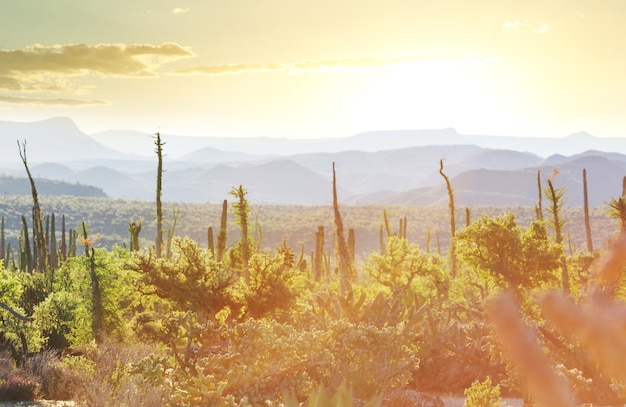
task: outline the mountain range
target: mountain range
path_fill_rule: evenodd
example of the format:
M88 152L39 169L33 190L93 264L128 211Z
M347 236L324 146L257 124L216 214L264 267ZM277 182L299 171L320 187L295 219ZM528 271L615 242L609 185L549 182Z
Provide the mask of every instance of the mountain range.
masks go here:
M162 134L164 152L163 199L172 202L201 202L217 203L229 198L228 191L241 184L248 190L250 201L257 204L323 205L331 203L332 162L336 163L339 199L345 204L374 205L447 205L447 191L439 170L439 160L443 159L445 174L450 177L458 205L535 205L538 199L537 174L544 187L551 176L555 186L566 189L566 205L582 205L582 170L586 169L589 188L589 204L596 207L622 194L622 181L626 173L626 138L600 138L581 132L562 138L549 138L461 135L453 129L376 131L338 139L323 138L315 139L194 137ZM94 186L93 193L121 199L154 200L156 176L156 158L152 134L123 130L113 130L89 135L82 132L70 118L54 118L36 122L0 122L0 174L15 177L26 176L17 143L26 142L27 161L34 177L74 185ZM12 194L0 184L0 194Z

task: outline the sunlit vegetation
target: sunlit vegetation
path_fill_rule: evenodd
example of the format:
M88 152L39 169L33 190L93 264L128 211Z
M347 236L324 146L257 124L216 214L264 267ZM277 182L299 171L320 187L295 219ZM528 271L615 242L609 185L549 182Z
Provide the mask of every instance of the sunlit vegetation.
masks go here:
M156 211L154 203L37 195L33 184L33 199L8 195L0 199L1 232L0 269L0 399L41 397L73 400L80 405L187 406L352 406L441 405L436 393L467 395L466 406L500 405L500 394L541 402L544 406L626 402L624 361L624 288L623 196L611 200L604 208L589 208L589 219L597 251L589 252L583 209L566 207L564 191L553 188L552 179L546 192L550 216L539 216L542 207L514 208L481 207L457 209L465 227L451 226L451 207L344 207L335 190L333 207L256 207L243 186L234 186L225 203L201 205L162 203Z

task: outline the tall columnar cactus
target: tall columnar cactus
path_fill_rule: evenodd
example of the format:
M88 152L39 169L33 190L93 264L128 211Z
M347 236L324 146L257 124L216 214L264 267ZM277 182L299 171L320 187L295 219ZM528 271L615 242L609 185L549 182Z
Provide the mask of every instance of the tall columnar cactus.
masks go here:
M155 135L155 139L154 143L156 147L155 152L157 153L158 161L157 172L156 195L156 239L155 243L156 257L160 258L162 253L163 239L163 214L161 198L162 194L162 184L163 162L163 146L165 143L161 141L161 137L159 131Z
M587 176L586 169L583 169L583 184L584 206L584 217L586 236L587 248L590 253L593 253L593 248L591 228L590 221L589 210L588 193L587 180Z
M427 229L426 244L426 252L429 253L430 253L431 239L431 234L430 229Z
M337 247L339 262L340 286L341 296L344 296L352 292L352 285L351 283L353 271L353 267L350 261L350 257L348 247L344 236L343 223L339 209L338 202L335 165L334 161L332 165L333 177L333 205Z
M78 232L74 229L70 229L69 232L69 239L68 237L69 242L67 252L67 257L75 257L76 255L77 243Z
M59 264L58 259L57 243L56 238L56 232L55 215L53 212L51 216L50 235L50 241L49 246L50 250L49 257L50 255L49 262L51 270L57 269Z
M313 268L315 281L318 282L321 280L324 258L324 226L318 226L318 230L315 236L316 242L315 246L314 259L314 264Z
M541 220L543 219L542 198L543 193L541 181L541 170L539 169L538 168L537 175L538 198L538 203L536 207L535 206L537 220Z
M102 301L98 275L96 272L95 251L92 247L89 253L86 253L89 257L92 301L92 319L91 324L93 336L97 343L101 343L104 337L104 309ZM85 223L83 221L83 230L86 235Z
M224 199L222 206L221 218L220 225L220 230L217 237L217 261L221 261L225 252L226 248L227 238L227 223L228 205L228 201Z
M356 256L356 244L355 231L353 228L349 228L348 231L348 242L347 240L348 248L348 252L351 264L353 265L355 264Z
M471 222L471 211L469 207L466 207L465 209L466 227L470 226Z
M381 254L384 254L386 250L386 246L384 236L384 229L383 224L380 224L379 235L379 250Z
M60 253L62 261L65 261L67 258L67 243L66 230L65 215L62 215L62 231Z
M4 216L2 216L0 228L0 260L4 260L6 258L5 245L5 220Z
M35 255L37 271L45 271L48 267L48 247L45 240L43 224L42 213L38 200L38 196L34 180L31 174L27 163L26 150L26 142L24 142L20 145L19 141L17 142L20 156L27 173L31 188L31 192L33 199L33 244L36 249Z
M457 260L455 250L455 245L454 238L456 229L455 214L455 204L454 193L450 182L448 177L443 171L444 167L443 163L443 159L440 159L440 165L439 174L443 177L445 181L449 199L450 221L450 240L449 253L451 268L451 273L452 277L455 277L457 272Z
M140 247L139 235L141 231L142 227L142 221L136 222L131 218L128 229L130 237L130 251L139 251Z
M213 227L208 227L207 234L208 249L215 260L216 257L215 248Z
M166 253L166 258L169 259L171 258L171 245L174 238L177 224L180 214L180 209L174 206L172 210L172 224L167 232Z
M400 237L406 240L408 239L408 217L406 216L405 215L403 225L404 223L403 232Z
M30 240L28 230L28 226L25 215L22 215L22 234L23 244L21 250L22 256L20 256L21 262L21 267L22 271L32 272L33 260L31 249Z
M562 229L566 221L560 217L563 204L565 191L562 187L555 189L551 180L549 178L548 183L548 187L545 192L550 202L550 206L548 209L552 216L552 225L555 232L555 241L559 244L563 244L563 240ZM563 294L569 294L570 290L569 277L565 258L563 254L561 259L562 281Z
M229 194L233 195L236 199L232 205L234 210L237 222L239 224L241 233L239 244L242 265L246 282L249 283L250 279L248 265L251 253L250 235L249 226L249 217L250 211L247 199L246 200L247 190L241 185L238 187L233 187Z

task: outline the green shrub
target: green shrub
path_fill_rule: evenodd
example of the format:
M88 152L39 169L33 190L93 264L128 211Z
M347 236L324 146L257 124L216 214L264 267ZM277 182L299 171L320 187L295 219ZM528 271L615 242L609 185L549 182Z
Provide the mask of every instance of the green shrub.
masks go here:
M482 382L476 381L472 383L472 385L464 391L464 394L467 398L464 404L464 407L499 407L503 405L500 395L500 390L499 385L493 385L489 376Z

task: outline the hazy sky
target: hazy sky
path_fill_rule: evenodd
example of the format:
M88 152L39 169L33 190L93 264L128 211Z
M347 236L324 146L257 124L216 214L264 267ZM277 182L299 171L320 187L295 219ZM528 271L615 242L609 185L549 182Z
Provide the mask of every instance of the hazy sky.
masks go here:
M93 0L23 0L0 2L0 120L28 121L68 115L87 133L111 129L132 129L151 133L158 130L170 134L229 136L314 137L349 136L362 131L454 127L463 134L550 136L561 137L583 129L597 136L626 136L626 0L430 0Z

